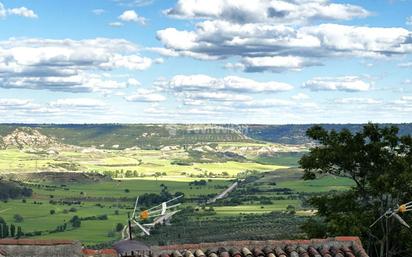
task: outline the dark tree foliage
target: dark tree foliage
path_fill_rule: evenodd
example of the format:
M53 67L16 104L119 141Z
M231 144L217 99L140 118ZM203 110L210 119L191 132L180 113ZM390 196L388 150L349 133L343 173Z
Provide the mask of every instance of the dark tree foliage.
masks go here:
M373 124L366 124L361 131L353 133L346 129L337 132L333 130L328 131L319 126L314 126L307 131L307 136L319 143L302 157L299 163L305 172L304 179L313 179L321 175L330 174L337 176L349 177L355 182L355 186L347 192L330 194L311 198L310 203L318 209L318 215L323 219L313 220L302 226L310 236L318 236L356 235L361 237L369 250L371 256L381 256L385 251L384 223L379 223L370 230L369 226L389 208L394 208L399 204L412 201L412 136L398 136L398 127L392 126L382 128ZM407 256L403 254L412 253L412 232L392 218L389 222L390 231L389 236L389 256ZM401 216L412 226L412 219L411 214L407 213Z
M21 186L17 183L8 181L4 181L0 180L0 200L14 199L24 197L31 197L32 193L32 189L25 187Z

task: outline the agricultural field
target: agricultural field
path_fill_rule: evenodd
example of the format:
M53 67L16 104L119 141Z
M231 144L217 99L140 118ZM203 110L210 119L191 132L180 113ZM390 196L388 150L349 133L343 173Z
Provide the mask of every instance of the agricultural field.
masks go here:
M119 233L108 236L118 223L126 224L127 219L127 213L132 211L135 199L138 195L149 194L159 194L165 186L172 195L179 192L184 194L188 202L183 205L193 205L197 203L194 199L210 194L215 195L228 186L230 182L225 180L210 180L206 186L194 186L187 182L165 181L152 181L136 179L124 181L106 181L94 183L80 183L52 186L51 183L26 185L33 189L33 197L23 200L11 200L0 202L1 215L8 223L17 225L22 227L25 233L34 234L34 238L54 238L79 239L85 244L95 244L121 238ZM79 228L73 228L63 232L49 233L57 227L68 222L75 214L81 218L105 216L108 217L101 220L84 220ZM14 218L16 214L23 216L22 222L16 222Z
M13 149L0 150L0 173L15 173L39 171L52 171L97 172L112 175L118 178L133 177L205 177L235 178L238 173L248 170L268 171L286 167L288 166L277 165L276 162L270 163L260 163L251 159L227 156L219 156L214 150L209 152L197 150L194 155L193 150L188 151L178 147L159 150L138 150L134 149L120 150L109 150L65 148L48 153L25 150Z
M183 194L182 209L170 226L157 227L152 237L140 239L157 244L168 242L175 236L177 223L184 232L180 232L180 242L187 240L209 240L207 229L223 229L227 239L240 237L248 239L282 238L276 231L288 224L292 228L286 236L290 238L302 234L298 225L315 212L305 203L309 196L337 190L345 190L353 186L349 179L330 177L323 177L313 181L302 181L302 171L298 169L298 160L309 149L304 145L291 145L265 142L248 138L233 129L206 131L212 127L203 128L206 134L199 133L200 126L184 128L176 126L172 136L168 136L170 126L146 125L133 132L130 127L89 126L83 131L77 126L58 127L40 126L39 131L29 128L13 131L12 127L0 127L0 133L7 134L0 142L0 178L13 181L33 193L29 196L0 201L0 216L9 224L21 227L25 237L48 239L77 239L87 246L105 245L121 238L120 228L126 223L128 214L132 211L137 195L142 199L141 210L150 207L174 196ZM207 203L235 182L239 184L228 196L213 203ZM249 225L257 220L262 220L260 228L255 233ZM130 134L137 138L134 145L130 145ZM86 141L81 141L86 136Z

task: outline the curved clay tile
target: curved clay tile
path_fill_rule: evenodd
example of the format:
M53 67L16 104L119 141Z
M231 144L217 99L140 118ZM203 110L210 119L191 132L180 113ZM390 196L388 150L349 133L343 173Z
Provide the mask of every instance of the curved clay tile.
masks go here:
M299 255L299 257L309 257L309 255L306 249L300 246L297 248L297 251Z
M345 257L355 257L355 256L351 249L350 248L345 246L346 247L342 247L343 252L345 253Z
M195 251L195 256L198 257L205 257L206 256L202 250L198 249Z
M296 251L295 247L291 245L287 245L285 248L286 252L288 253L290 257L299 257L298 253Z
M258 248L254 248L252 251L253 255L256 257L265 257L265 255L262 250Z
M330 251L333 255L335 257L345 257L344 254L344 252L340 249L336 247L332 247L330 250Z
M322 257L320 254L314 247L310 246L309 248L308 246L308 252L310 255L310 257Z
M243 249L241 250L244 257L252 257L253 255L252 253L248 248L244 247L245 248L241 248Z
M194 257L193 253L191 251L187 250L184 252L184 257Z
M159 255L161 256L159 257L170 257L169 254L165 253L163 253Z
M229 253L231 257L242 257L241 253L238 249L234 248L230 248L232 249L229 249Z
M172 257L183 257L181 253L179 251L175 250L174 252L173 250Z
M266 256L267 256L271 253L273 253L273 249L268 246L265 246L262 251L263 251Z
M218 249L219 255L219 257L230 257L229 252L224 248L220 248Z
M319 249L319 251L323 257L332 257L331 253L330 252L328 247L324 246L323 247Z
M279 247L276 247L274 251L275 251L276 255L279 257L287 257L287 256L283 249Z

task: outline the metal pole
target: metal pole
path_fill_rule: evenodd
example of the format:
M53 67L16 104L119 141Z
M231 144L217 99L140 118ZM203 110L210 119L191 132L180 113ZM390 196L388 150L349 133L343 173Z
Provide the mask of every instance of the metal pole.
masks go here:
M129 236L129 240L132 240L132 229L130 217L130 213L128 211L128 222Z

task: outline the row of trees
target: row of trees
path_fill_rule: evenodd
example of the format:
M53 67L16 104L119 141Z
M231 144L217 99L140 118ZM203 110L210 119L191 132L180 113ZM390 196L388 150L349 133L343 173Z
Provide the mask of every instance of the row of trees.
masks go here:
M22 228L19 226L17 226L17 227L13 224L8 225L3 218L0 217L0 238L5 238L12 237L19 238L22 236L23 236Z

